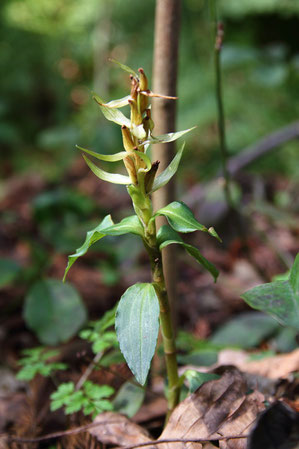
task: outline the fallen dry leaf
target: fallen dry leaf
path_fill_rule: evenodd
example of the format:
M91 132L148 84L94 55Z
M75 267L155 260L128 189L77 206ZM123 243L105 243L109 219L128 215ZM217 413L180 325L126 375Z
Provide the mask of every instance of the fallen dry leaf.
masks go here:
M242 374L235 368L229 367L220 379L211 381L204 384L194 393L181 403L174 411L160 439L176 438L187 439L201 439L205 438L217 440L219 437L246 434L255 420L258 413L264 409L263 400L263 396L257 392L246 396L247 390L246 382ZM246 439L236 439L238 440L220 441L220 447L225 448L244 449L246 446ZM176 449L182 449L186 447L194 449L201 449L203 444L197 443L176 444ZM164 444L162 449L171 449L171 444Z
M233 367L225 367L225 371L218 374L223 374L221 378L205 383L195 392L178 405L172 414L168 423L159 440L217 440L221 437L248 434L249 430L254 422L258 413L264 409L263 401L265 396L257 392L247 395L247 384L244 376L239 370ZM102 442L108 444L115 444L121 446L128 446L153 441L145 430L122 415L110 412L106 412L98 416L95 421L99 423L99 427L90 429L90 433L95 436ZM246 449L246 438L237 438L239 439L220 440L219 444L221 449ZM175 449L212 449L212 443L188 442L180 442L175 444ZM147 446L151 449L155 447L159 449L173 449L173 442L162 443L157 446Z
M95 418L94 422L99 424L99 426L89 430L89 432L104 444L115 444L119 446L128 446L151 441L147 431L123 415L112 412L103 412ZM153 449L155 446L148 446L147 449Z
M285 354L269 357L256 361L251 361L240 364L238 367L243 371L250 373L258 374L265 377L272 379L285 378L291 373L295 371L299 371L299 349L292 352Z
M245 351L241 350L224 349L218 353L218 362L208 367L205 366L201 367L189 365L180 370L180 374L187 369L193 369L202 372L209 372L215 370L215 369L224 365L232 365L244 372L254 374L272 379L286 378L291 373L299 370L299 348L289 353L268 357L258 360L249 360L250 354Z

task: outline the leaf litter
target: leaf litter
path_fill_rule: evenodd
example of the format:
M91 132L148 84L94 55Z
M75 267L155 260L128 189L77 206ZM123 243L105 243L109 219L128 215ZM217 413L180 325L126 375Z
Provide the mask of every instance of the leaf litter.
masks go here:
M182 449L187 447L191 449L204 449L203 441L219 441L221 448L246 449L246 438L230 439L226 441L222 438L228 436L233 437L247 435L255 420L258 413L264 410L264 396L258 392L248 393L248 388L245 377L239 370L233 367L226 367L220 379L207 382L176 407L158 441L162 442L156 447L163 449L171 449L174 442L162 443L165 440L184 440L176 443L175 448ZM103 423L100 427L91 429L90 433L98 438L103 444L115 444L124 447L146 443L155 442L143 428L137 425L124 416L110 412L99 415L94 422ZM185 440L193 440L187 444Z

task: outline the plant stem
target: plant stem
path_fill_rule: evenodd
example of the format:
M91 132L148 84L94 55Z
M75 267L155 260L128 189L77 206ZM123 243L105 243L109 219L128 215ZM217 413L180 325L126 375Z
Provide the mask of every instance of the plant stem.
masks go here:
M220 148L223 174L224 180L224 191L227 204L230 209L235 209L231 195L231 178L227 166L229 157L227 147L226 140L225 117L223 101L222 82L221 59L221 51L223 40L223 27L222 23L218 21L217 15L216 4L216 0L212 0L212 16L214 23L215 35L214 58L215 77L216 85L216 98L218 114L218 127Z
M176 355L175 337L171 314L171 310L164 277L162 255L157 242L155 221L153 218L153 213L152 204L150 196L145 193L143 185L133 187L129 187L128 191L131 197L135 211L144 227L144 235L143 242L149 256L151 266L152 280L159 302L160 312L160 324L164 351L168 382L168 412L166 418L167 421L171 413L179 402L179 396L180 390L178 370Z
M166 418L167 421L171 413L179 402L180 387L176 354L176 349L174 331L172 323L170 306L163 272L163 265L161 251L156 247L150 247L145 241L145 246L150 259L153 285L155 289L159 302L160 310L160 324L167 372L168 382L168 412Z

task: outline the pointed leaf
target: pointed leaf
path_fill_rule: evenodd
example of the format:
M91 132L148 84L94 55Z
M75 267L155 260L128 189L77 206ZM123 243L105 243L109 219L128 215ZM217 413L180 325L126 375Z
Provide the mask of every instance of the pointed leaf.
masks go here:
M154 181L152 189L150 193L152 193L159 189L168 183L171 178L173 177L177 170L184 150L185 144L184 142L182 146L179 150L176 155L173 159L169 165Z
M94 174L100 179L111 183L117 184L128 185L132 183L130 177L125 175L110 173L103 170L98 167L90 160L85 156L83 154L83 157L85 161Z
M113 100L107 103L105 103L102 105L108 108L120 108L125 106L129 104L129 100L131 99L131 96L129 95L119 99ZM98 98L100 98L99 96Z
M179 244L183 246L185 250L201 264L213 277L215 282L216 282L219 273L215 266L204 257L197 248L189 244L186 244L178 233L168 225L163 225L159 230L157 234L157 239L159 246L160 250L171 244Z
M88 250L90 246L102 238L107 235L113 236L122 235L129 233L138 235L143 236L143 228L137 216L136 215L129 217L127 217L117 224L114 224L112 220L110 215L107 215L99 225L94 229L88 232L84 243L81 247L77 249L75 254L68 256L68 264L63 279L64 281L69 270L73 264L77 259L85 254Z
M136 215L134 215L125 218L118 223L108 227L102 230L102 232L106 235L113 236L117 236L127 234L129 233L141 236L142 237L144 236L143 227L141 223Z
M77 145L76 144L76 148L100 160L110 162L116 162L121 160L128 155L128 153L124 151L110 155L102 154L86 149Z
M193 127L189 129L176 132L173 132L158 136L151 136L145 143L155 144L162 143L166 143L174 141L178 139L187 133L191 131L197 127Z
M112 121L117 124L122 126L123 125L124 125L129 128L131 127L131 123L129 119L121 112L117 109L115 109L106 106L104 101L97 95L93 95L95 96L93 97L95 100L99 105L103 114L107 120Z
M211 232L203 225L198 222L195 218L192 212L187 205L182 202L175 201L161 209L156 212L153 219L157 216L162 215L166 217L169 223L173 229L179 232L186 233L192 232L197 230L206 232L215 237L216 232L213 227Z
M65 281L67 273L73 264L77 259L85 254L88 250L90 246L106 235L101 232L104 229L114 224L111 218L111 215L107 215L97 227L87 233L85 241L81 247L77 249L75 254L68 256L68 264L65 271L63 281Z
M145 384L151 361L155 351L159 328L159 305L155 290L152 284L146 283L136 284L126 290L120 301L117 309L115 325L118 339L120 344L120 348L126 360L129 367L141 385Z
M116 64L123 70L133 75L137 78L138 78L138 74L132 69L128 66L119 62L120 61L114 60L116 59L109 58L109 62L110 61L115 64Z

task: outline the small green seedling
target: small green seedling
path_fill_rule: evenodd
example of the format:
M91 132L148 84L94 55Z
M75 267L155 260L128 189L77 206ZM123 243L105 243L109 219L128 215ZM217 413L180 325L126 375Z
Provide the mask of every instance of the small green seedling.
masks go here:
M77 391L73 382L62 383L58 388L51 396L51 411L54 411L64 406L66 414L71 414L82 410L85 415L90 415L94 418L100 413L104 411L109 411L113 410L113 404L107 399L114 393L114 389L110 386L104 385L99 386L90 381L86 381Z
M23 350L24 357L17 362L22 366L21 370L18 372L17 377L20 380L24 380L29 381L33 379L37 374L47 377L52 375L55 371L67 369L67 365L63 363L57 362L52 362L50 361L60 353L56 350L48 350L43 347L37 347L35 348Z
M110 215L106 216L97 227L87 233L85 242L73 255L69 256L64 278L75 261L86 253L91 245L106 236L118 236L131 233L141 239L148 254L151 267L152 283L138 283L128 288L121 298L116 311L115 326L118 341L123 355L136 379L141 385L145 384L156 347L159 327L162 335L168 382L168 415L178 403L181 383L178 373L175 340L171 319L170 308L164 279L161 252L167 246L173 244L181 245L196 261L209 271L216 282L218 270L193 246L184 242L179 233L188 233L196 231L202 231L220 240L214 228L208 229L197 221L192 212L183 202L174 201L154 213L151 198L152 193L166 185L177 171L184 149L183 144L168 167L158 175L159 161L151 161L148 150L151 145L175 141L193 129L170 133L158 136L153 135L154 124L151 115L149 101L151 97L171 98L155 94L148 88L148 81L143 69L139 69L138 73L128 67L118 63L123 70L130 73L131 89L129 95L117 100L106 102L97 95L93 96L104 116L121 127L123 150L111 155L102 154L79 147L88 166L99 179L113 183L125 185L132 201L135 214L125 218L119 223L114 223ZM112 162L123 161L128 175L106 172L91 160L89 156L101 161ZM112 343L113 336L99 338L91 330L81 335L93 342L97 349L102 350L104 345ZM156 231L155 218L161 216L167 217L168 223ZM119 109L126 106L130 107L130 118L126 117Z

